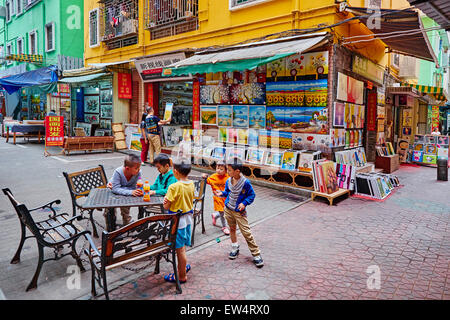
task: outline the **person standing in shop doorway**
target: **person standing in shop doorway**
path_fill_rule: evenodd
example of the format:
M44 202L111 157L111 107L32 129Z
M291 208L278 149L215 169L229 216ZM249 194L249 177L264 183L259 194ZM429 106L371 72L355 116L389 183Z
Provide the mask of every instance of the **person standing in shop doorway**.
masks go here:
M149 160L150 164L153 164L154 158L155 151L157 155L161 153L160 127L161 125L170 124L171 118L166 120L162 120L154 114L154 111L152 107L147 107L147 115L145 119L145 128L148 142L149 146Z
M441 135L441 134L438 127L434 127L436 128L432 131L431 135Z

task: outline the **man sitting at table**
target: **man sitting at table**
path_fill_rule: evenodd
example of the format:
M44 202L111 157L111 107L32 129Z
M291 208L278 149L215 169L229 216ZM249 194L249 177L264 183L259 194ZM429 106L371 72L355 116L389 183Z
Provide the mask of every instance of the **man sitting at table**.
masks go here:
M138 180L141 179L141 174L140 169L141 165L141 161L139 157L135 155L127 155L124 161L124 165L115 169L115 170L111 179L107 186L111 189L114 194L129 196L139 197L144 195L141 189L137 189L136 185ZM124 226L132 222L130 214L130 208L122 207L121 209L120 207L123 223ZM106 209L104 213L106 219Z

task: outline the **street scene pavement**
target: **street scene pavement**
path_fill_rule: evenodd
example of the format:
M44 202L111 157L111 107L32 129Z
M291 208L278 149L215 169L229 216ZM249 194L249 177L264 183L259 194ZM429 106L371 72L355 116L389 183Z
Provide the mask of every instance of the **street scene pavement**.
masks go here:
M188 274L188 281L182 285L183 294L176 294L174 285L164 281L163 276L173 270L170 264L162 262L160 274L154 275L152 265L139 272L118 268L108 272L110 298L116 300L197 300L273 299L277 300L328 299L425 299L450 300L450 183L445 181L436 181L436 168L405 165L395 172L402 186L383 202L352 197L339 201L333 206L319 199L310 202L308 198L255 185L256 200L247 210L253 235L261 250L265 265L260 270L255 267L244 239L239 232L240 253L236 261L227 259L231 244L230 239L210 223L213 206L211 189L207 187L205 213L206 233L197 228L194 247L188 248L187 259L192 268ZM73 172L103 164L108 176L123 163L125 155L120 153L85 154L66 156L43 157L43 145L30 143L13 145L0 138L0 152L9 156L0 158L0 187L11 189L17 199L31 208L61 198L60 210L72 213L70 197L62 171ZM88 271L82 272L79 286L71 285L71 266L77 265L71 257L44 263L37 289L24 292L37 266L37 247L33 239L26 241L19 264L9 264L20 240L19 220L8 199L3 194L0 198L1 231L0 236L0 296L4 299L84 299L104 299L103 295L93 298L90 294L90 268L86 256L81 256ZM151 182L157 177L157 170L147 165L142 168L143 176ZM97 211L94 216L101 226L105 224L101 212ZM141 269L147 263L139 262L128 266L132 269ZM91 230L86 219L81 224ZM85 245L81 240L79 251ZM202 174L193 170L194 175ZM136 217L137 210L131 213Z

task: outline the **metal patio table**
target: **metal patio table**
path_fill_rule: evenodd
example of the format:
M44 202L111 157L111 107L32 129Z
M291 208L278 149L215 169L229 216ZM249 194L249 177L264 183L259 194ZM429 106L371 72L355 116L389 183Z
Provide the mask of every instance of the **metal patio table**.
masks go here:
M150 202L143 201L142 197L126 196L114 194L110 188L98 188L91 190L85 202L80 206L84 209L107 209L106 220L106 228L108 232L114 231L116 228L116 217L113 210L116 208L129 207L127 208L138 207L139 209L138 219L143 218L146 213L144 208L150 206L159 206L161 210L161 213L164 213L163 201L164 197L154 195L150 197Z

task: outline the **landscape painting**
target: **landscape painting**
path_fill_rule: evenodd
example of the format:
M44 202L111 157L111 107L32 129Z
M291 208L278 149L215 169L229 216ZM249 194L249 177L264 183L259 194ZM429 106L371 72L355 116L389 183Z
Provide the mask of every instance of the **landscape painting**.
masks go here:
M216 125L217 121L217 106L201 106L201 120L202 124L209 124Z
M328 119L327 108L319 107L267 107L266 114L266 129L280 129L287 132L308 133L326 134L328 130Z
M217 115L218 119L217 122L218 126L229 127L233 125L232 121L233 107L228 105L219 105L217 111Z
M266 110L265 106L249 106L249 127L252 128L260 129L265 128L266 114Z
M242 106L238 105L234 105L233 108L233 125L234 127L243 128L248 128L249 123L248 118L248 106L246 105Z

